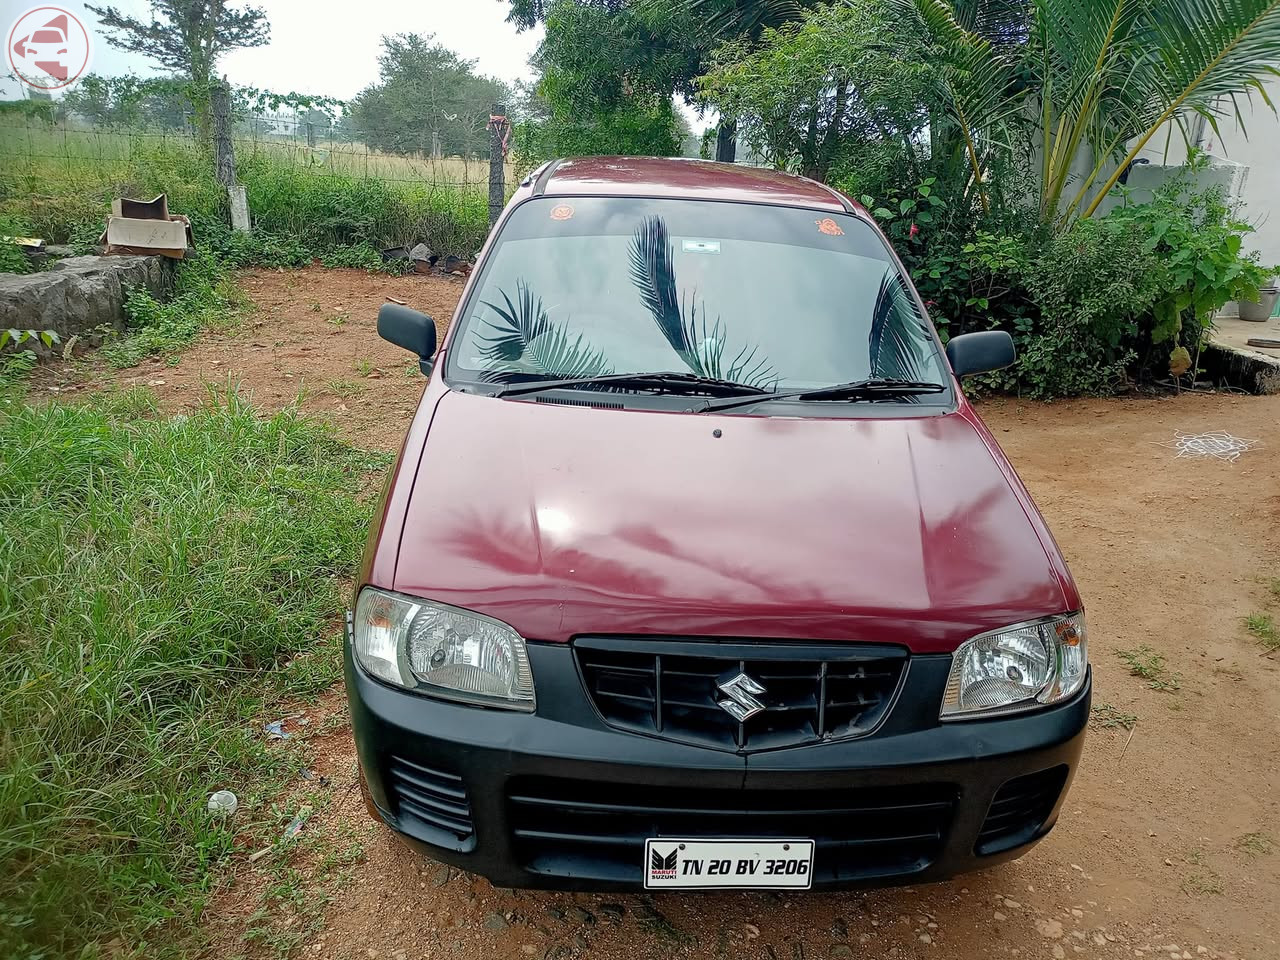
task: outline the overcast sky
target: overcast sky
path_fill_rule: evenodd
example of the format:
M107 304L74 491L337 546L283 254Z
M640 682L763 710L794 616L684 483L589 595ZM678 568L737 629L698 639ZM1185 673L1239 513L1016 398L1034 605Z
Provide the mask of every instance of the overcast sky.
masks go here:
M478 71L509 82L532 77L528 62L540 38L541 28L521 33L505 21L508 4L499 0L414 0L408 3L389 0L364 0L350 5L311 0L255 0L267 12L273 42L262 48L233 51L222 58L218 68L233 83L281 92L295 92L347 99L378 79L377 59L381 35L395 33L435 34L437 41L478 63ZM95 16L74 0L60 5L81 19L93 37L91 71L107 75L134 73L145 76L159 72L146 58L107 46ZM41 3L0 0L5 37L18 16ZM147 21L150 7L144 0L115 0L118 9ZM12 99L22 96L15 81L7 80L0 84L0 99ZM243 0L231 0L233 6L243 6Z

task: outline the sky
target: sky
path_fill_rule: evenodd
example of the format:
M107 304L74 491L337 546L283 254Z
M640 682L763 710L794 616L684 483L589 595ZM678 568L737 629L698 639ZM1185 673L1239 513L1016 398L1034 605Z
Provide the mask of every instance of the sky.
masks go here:
M468 59L476 60L479 72L510 82L532 78L528 62L540 39L541 28L521 33L505 21L508 4L502 0L414 0L408 3L389 0L363 0L355 5L311 0L253 0L265 9L271 25L272 43L262 48L232 51L219 61L219 69L232 83L280 92L293 92L347 99L378 79L377 59L382 35L392 33L435 34L436 40ZM106 75L133 73L146 77L160 72L142 56L108 47L95 16L74 0L59 5L82 20L92 36L91 71ZM0 21L6 38L16 18L40 3L0 0ZM149 20L149 4L142 0L115 0L114 5L126 14ZM15 80L0 80L0 99L16 99L22 95ZM231 6L244 6L244 0L231 0Z

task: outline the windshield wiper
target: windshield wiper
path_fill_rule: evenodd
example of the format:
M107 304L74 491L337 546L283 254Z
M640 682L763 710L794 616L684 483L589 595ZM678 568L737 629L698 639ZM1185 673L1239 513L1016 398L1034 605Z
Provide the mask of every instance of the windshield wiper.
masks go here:
M817 401L870 400L944 392L946 387L940 384L928 382L878 378L872 378L845 383L823 388L768 393L764 396L734 397L722 401L710 400L699 412L715 412L756 403L780 400Z
M748 396L771 396L770 392L762 388L729 380L701 376L691 373L667 372L610 374L574 378L510 384L497 389L492 396L505 397L525 395L560 389L569 389L586 386L607 385L665 390L669 393L702 394L715 391L717 396L738 399Z

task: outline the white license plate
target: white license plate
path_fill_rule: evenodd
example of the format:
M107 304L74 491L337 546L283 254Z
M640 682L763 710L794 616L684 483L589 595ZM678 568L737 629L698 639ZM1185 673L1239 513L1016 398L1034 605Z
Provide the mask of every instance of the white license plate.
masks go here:
M644 860L644 886L649 889L716 888L794 888L807 889L812 885L813 840L751 840L652 838L646 841Z

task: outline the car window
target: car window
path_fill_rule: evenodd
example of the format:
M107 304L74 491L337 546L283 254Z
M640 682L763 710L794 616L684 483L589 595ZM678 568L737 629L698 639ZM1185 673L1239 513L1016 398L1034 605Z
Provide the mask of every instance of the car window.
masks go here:
M523 204L509 218L461 318L448 358L450 375L493 382L640 372L688 372L774 389L821 387L875 376L945 384L939 350L879 235L859 218L800 209L727 202L622 198L544 198Z

